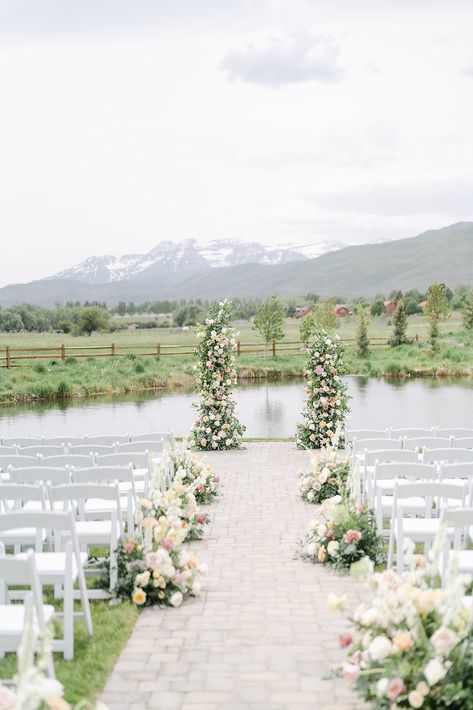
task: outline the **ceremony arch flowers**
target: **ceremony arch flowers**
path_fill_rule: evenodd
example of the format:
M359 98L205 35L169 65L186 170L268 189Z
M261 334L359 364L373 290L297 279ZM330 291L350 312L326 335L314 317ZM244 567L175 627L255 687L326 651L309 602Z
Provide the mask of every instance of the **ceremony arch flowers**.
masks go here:
M237 381L235 362L236 333L231 325L232 305L231 300L224 300L210 308L205 324L200 326L197 335L199 342L195 351L198 361L195 367L197 375L197 391L201 396L201 402L193 405L198 412L198 416L190 435L191 445L198 450L226 450L240 448L242 435L245 429L236 416L235 411L235 403L232 399L232 390Z
M297 447L303 449L315 449L331 444L336 435L337 428L342 431L346 415L349 409L346 387L342 380L344 372L343 355L343 347L338 336L329 334L326 330L317 330L314 335L306 350L307 356L307 365L305 373L307 378L307 401L302 423L298 425L296 439Z

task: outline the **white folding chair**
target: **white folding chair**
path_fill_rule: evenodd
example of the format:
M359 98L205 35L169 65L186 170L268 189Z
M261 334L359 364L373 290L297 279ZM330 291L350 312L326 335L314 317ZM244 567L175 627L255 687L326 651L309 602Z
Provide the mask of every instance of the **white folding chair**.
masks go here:
M452 436L456 438L460 438L473 437L473 428L437 428L436 432L439 437L450 437Z
M6 472L9 466L20 467L28 467L35 466L42 463L40 457L36 456L26 456L19 454L17 455L8 455L0 456L0 471ZM6 478L3 475L2 478Z
M473 577L473 549L467 549L470 544L472 539L473 523L473 507L463 508L464 509L454 510L448 509L443 511L441 518L443 524L454 533L450 538L446 540L443 556L441 562L441 574L444 581L447 575L451 556L455 558L456 569L455 571L461 574L466 574Z
M95 462L97 466L128 466L131 464L133 468L133 474L135 482L135 491L143 495L147 494L149 482L149 476L150 458L148 453L144 452L127 452L104 455L98 455ZM158 455L157 462L161 459Z
M473 462L473 451L468 449L452 448L435 448L424 450L422 454L422 463L428 463L439 462L437 463Z
M103 434L105 435L87 436L85 441L89 444L110 446L113 447L118 443L125 443L130 441L129 434ZM94 451L96 450L94 447Z
M71 511L66 512L50 511L27 512L21 511L4 513L0 518L0 540L4 530L23 529L26 525L36 528L38 532L37 547L41 545L41 536L44 531L53 539L53 551L36 552L35 560L39 578L42 585L54 586L56 598L63 598L64 610L63 615L64 634L62 639L53 641L53 650L63 652L65 660L71 660L74 655L74 618L84 618L87 633L91 636L93 631L92 621L83 566L87 559L87 554L80 552L74 517ZM81 600L82 612L74 613L74 585L77 580L79 587L77 598ZM26 554L22 553L16 557L25 560Z
M22 642L27 621L37 624L39 636L43 638L47 632L47 626L51 625L55 615L55 611L53 605L43 605L42 590L36 567L34 551L30 550L22 560L5 554L0 544L0 653L2 657L5 652L17 652ZM25 598L25 604L11 604L11 598L9 592L11 586L27 587L29 591ZM55 674L52 654L49 650L45 659L49 677L54 678ZM34 620L28 619L29 615L34 616Z
M411 463L376 463L373 480L374 495L371 504L375 511L378 533L384 535L384 521L392 518L394 500L393 496L396 482L401 480L416 481L431 481L438 480L438 471L435 466L415 462ZM412 497L403 501L403 510L412 516L423 512L425 508L425 499L421 497Z
M40 445L44 442L42 438L34 437L2 437L2 445L24 447L31 446Z
M87 442L87 443L80 445L74 445L68 448L68 453L71 455L85 455L87 456L99 454L107 454L115 452L114 446L109 446L92 443Z
M85 437L77 436L72 436L65 435L57 437L49 437L45 439L44 443L48 445L52 445L64 447L68 447L74 445L80 445L85 443Z
M392 462L405 463L413 463L418 461L418 456L417 452L413 450L397 449L386 449L384 450L365 451L361 460L360 472L364 497L372 504L374 499L373 478L376 464Z
M472 461L464 463L463 462L449 463L442 462L439 467L439 475L440 481L465 483L465 481L473 481L473 458Z
M404 442L405 448L423 450L431 448L441 448L439 447L447 448L452 446L452 438L444 438L432 436L421 436L417 437L405 438Z
M9 470L10 480L14 483L37 484L39 483L57 485L64 485L70 483L71 479L70 472L67 468L58 468L46 466L37 466L39 467L21 468L16 469L10 466Z
M8 512L17 511L30 512L46 510L46 498L44 486L39 484L8 483L0 485L0 509L3 514ZM20 529L8 530L3 530L0 534L0 541L6 546L13 546L15 553L20 553L22 546L36 546L38 533L36 529L28 525L27 519L24 519L25 526ZM41 545L46 538L45 534L41 539Z
M402 438L429 437L435 435L435 433L432 427L428 428L394 428L390 429L391 437L396 438L400 437Z
M93 466L95 463L95 457L91 454L87 455L75 454L64 454L60 456L45 457L42 462L43 466L60 467L73 466L77 468L85 468Z
M18 455L19 451L19 447L15 446L7 446L1 445L0 448L0 456L14 456Z
M126 516L129 536L133 534L134 528L134 516L136 505L136 493L132 465L127 466L97 466L92 468L79 470L71 469L73 483L80 484L112 484L117 483L120 491L120 507L122 514ZM104 501L88 500L84 507L85 520L94 520L98 515L102 519L111 516L115 507L113 501Z
M20 451L21 455L34 456L39 455L43 457L53 456L58 455L62 455L67 451L67 447L61 446L35 445L36 446L22 447Z
M130 434L130 442L132 443L144 441L149 442L162 441L172 447L174 443L174 434L171 431L167 432L152 432L140 434Z
M383 439L389 436L389 429L347 429L345 432L345 441L350 444L355 439Z
M387 438L375 438L359 439L355 438L353 441L353 455L361 457L363 456L365 451L378 450L376 451L386 450L401 449L403 441L401 438L397 439Z
M117 580L117 566L116 553L118 546L118 540L123 537L124 531L122 517L118 484L112 485L103 485L95 483L75 484L63 486L49 487L48 494L52 505L56 506L62 504L64 510L72 510L76 518L76 529L80 547L83 551L88 552L90 547L105 547L109 549L110 572L110 594L114 590ZM105 590L95 589L88 589L89 599L102 599L110 596ZM86 566L84 574L101 574L102 570L95 568L89 570ZM87 503L102 503L102 511L98 507L93 508ZM106 509L104 513L103 506L105 501Z
M151 452L154 454L159 454L162 452L164 445L164 441L162 440L159 441L156 440L152 441L143 441L133 442L122 444L117 444L116 449L116 453L131 452L136 452L138 453L143 452L148 454Z
M408 539L417 544L423 544L426 551L435 538L439 530L441 512L448 507L460 508L464 506L468 488L466 484L462 486L455 483L424 482L410 482L398 481L395 485L388 555L388 567L392 567L394 548L396 548L396 567L399 574L404 570L404 540ZM425 500L424 517L406 517L403 505L404 500L415 497L421 497Z

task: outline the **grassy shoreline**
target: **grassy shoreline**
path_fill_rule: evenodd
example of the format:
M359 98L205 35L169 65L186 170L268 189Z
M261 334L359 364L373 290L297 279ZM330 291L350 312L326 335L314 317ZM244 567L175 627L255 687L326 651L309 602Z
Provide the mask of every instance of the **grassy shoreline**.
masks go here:
M27 366L0 371L0 405L11 405L42 401L57 401L96 396L121 395L151 391L161 392L193 388L195 381L192 357L184 357L180 359L133 356L114 360L86 359L82 360L50 361L31 367ZM360 360L352 347L347 349L347 368L350 375L409 378L420 377L460 377L473 375L473 338L465 337L463 341L457 336L455 346L444 337L439 353L435 355L429 354L425 344L415 343L397 348L373 348L369 360ZM239 381L246 382L266 380L279 381L304 376L305 357L298 355L262 358L243 356L238 360L237 366Z

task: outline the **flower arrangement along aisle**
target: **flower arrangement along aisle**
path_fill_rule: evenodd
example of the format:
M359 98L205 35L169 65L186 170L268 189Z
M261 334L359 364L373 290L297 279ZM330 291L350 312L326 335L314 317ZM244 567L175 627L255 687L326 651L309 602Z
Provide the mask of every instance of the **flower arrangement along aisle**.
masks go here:
M219 494L219 490L220 478L212 473L210 466L206 465L191 452L185 449L172 451L171 456L175 472L175 479L179 480L184 487L192 487L196 502L199 504L210 504Z
M296 441L298 448L307 449L319 448L332 442L337 428L342 429L348 409L348 396L342 378L344 371L343 357L344 353L343 347L338 336L330 334L323 330L318 330L306 350L307 356L307 364L305 372L307 380L307 401L302 423L297 426Z
M232 307L231 301L225 300L211 307L204 325L199 326L197 336L200 341L195 351L198 361L195 367L197 375L197 391L201 396L201 402L193 405L199 413L190 435L191 447L201 450L225 450L239 448L245 427L240 423L235 414L235 404L231 397L233 388L237 381L235 362L236 333L231 325Z
M312 469L309 474L302 470L298 476L297 487L302 499L310 503L320 503L326 499L339 495L345 495L347 488L349 472L350 472L350 462L349 457L342 461L338 461L338 430L332 443L323 447L320 456L315 456L312 460Z
M354 563L367 556L375 564L380 564L385 559L383 538L377 533L376 521L373 512L362 506L356 506L351 502L343 500L341 496L336 496L324 501L316 517L311 523L307 534L300 544L300 557L314 562L333 566L336 570L347 570Z
M409 569L401 577L391 570L381 573L369 572L369 584L372 594L371 600L360 605L353 616L354 634L344 633L340 638L341 645L348 649L349 661L343 665L341 672L363 698L377 709L400 710L404 708L422 708L426 710L473 710L473 619L471 607L465 606L464 597L467 580L452 569L445 586L441 588L437 574L438 561L426 564L424 557L413 555L413 545L409 553ZM419 558L424 561L424 566L419 566Z

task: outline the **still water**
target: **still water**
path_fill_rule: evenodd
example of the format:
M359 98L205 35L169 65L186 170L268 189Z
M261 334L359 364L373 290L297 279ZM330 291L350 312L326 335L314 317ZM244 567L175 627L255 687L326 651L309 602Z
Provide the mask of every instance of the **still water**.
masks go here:
M197 399L192 392L159 394L149 393L123 397L94 398L57 403L41 403L0 408L0 436L59 436L107 433L141 432L172 429L178 437L187 434L196 415L190 404ZM392 380L350 376L346 380L351 398L350 426L358 428L376 428L410 426L473 427L473 379L440 379ZM240 420L248 426L245 435L249 437L293 437L304 403L305 394L303 381L292 381L282 383L264 383L239 386L235 393Z

